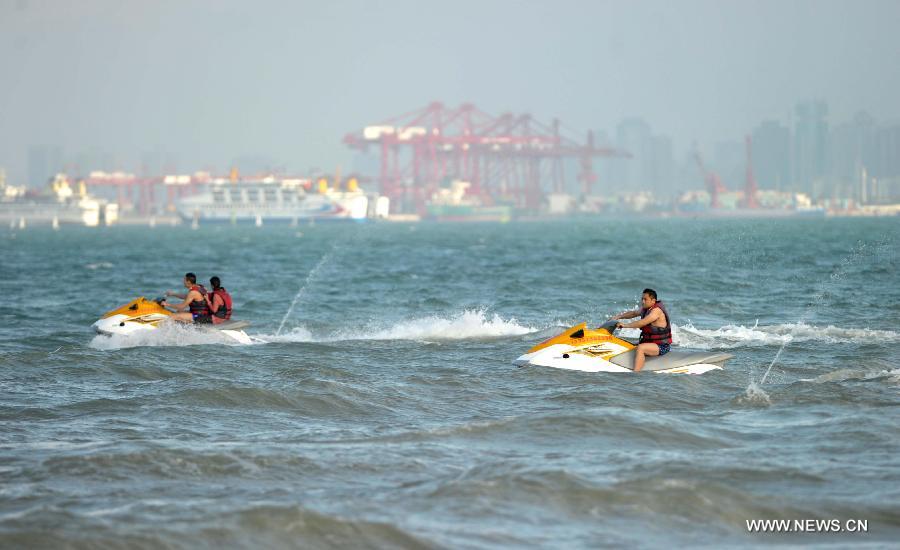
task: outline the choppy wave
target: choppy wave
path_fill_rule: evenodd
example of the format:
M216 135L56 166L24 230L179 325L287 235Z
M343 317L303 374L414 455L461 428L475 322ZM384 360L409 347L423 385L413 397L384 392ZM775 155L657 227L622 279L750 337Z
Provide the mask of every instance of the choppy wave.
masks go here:
M900 383L900 369L859 369L843 368L812 378L805 378L800 380L804 382L822 383L837 382L841 382L853 380L865 381L876 380L883 380L889 383L894 384Z
M237 535L238 546L266 546L273 547L288 546L333 548L338 547L356 547L427 548L432 547L426 541L394 524L325 514L297 506L273 505L253 506L237 514L232 523L241 526L241 530L232 534Z
M428 316L399 322L389 326L379 326L376 322L357 330L346 328L325 336L315 335L304 326L296 327L289 332L278 335L260 334L259 338L271 342L331 342L353 340L411 340L428 342L479 339L487 340L509 336L519 336L535 332L539 329L519 324L515 318L504 319L497 314L489 315L483 310L467 310L454 316Z
M746 346L779 346L795 342L817 341L832 344L846 343L893 342L900 342L900 333L886 330L834 327L836 326L818 327L802 323L747 327L742 325L727 325L714 330L697 328L690 323L682 326L673 324L673 340L676 345L699 349L725 349Z
M771 405L772 401L769 395L760 385L753 381L747 386L744 394L735 398L732 402L738 405L746 406L765 407Z
M0 546L16 547L135 548L209 548L221 546L223 540L232 547L295 548L324 548L347 547L380 548L430 548L434 545L394 524L319 512L296 504L262 503L251 503L244 509L225 513L222 523L181 526L175 525L160 526L148 532L125 533L112 522L100 520L117 519L119 524L125 523L136 514L152 514L161 507L169 507L181 505L165 500L144 500L100 509L66 513L44 507L34 507L19 514L18 521L26 523L41 515L43 520L65 524L77 521L90 524L92 528L71 532L61 529L49 533L46 529L21 528L18 533L0 533Z
M225 275L238 300L238 317L253 320L249 335L274 334L306 269L340 242L341 250L306 287L275 344L223 348L217 335L180 325L126 340L94 337L83 324L97 307L78 297L44 297L59 273L72 268L85 275L81 295L109 292L108 272L129 284L155 289L172 276L172 260L133 261L137 249L183 249L185 229L48 232L19 233L17 241L5 240L10 305L0 315L0 548L431 547L712 547L808 544L883 547L900 538L895 471L900 445L893 413L900 402L900 361L895 354L900 328L873 320L871 311L900 312L893 249L859 253L856 243L896 233L898 224L880 220L778 222L674 222L670 230L690 233L665 252L669 291L694 311L708 311L723 290L735 300L706 317L679 315L674 338L681 347L733 353L726 369L707 376L615 376L554 369L519 369L509 363L529 347L581 321L632 307L636 293L653 275L641 267L597 290L597 273L618 260L611 238L620 223L597 219L574 224L430 225L366 225L364 243L356 226L319 224L298 241L293 228L202 227L190 235L216 244L219 255L186 258L183 268ZM866 518L867 535L746 533L747 518ZM529 262L527 250L545 250L548 262ZM775 303L805 316L778 318ZM82 258L84 249L103 250L98 258Z

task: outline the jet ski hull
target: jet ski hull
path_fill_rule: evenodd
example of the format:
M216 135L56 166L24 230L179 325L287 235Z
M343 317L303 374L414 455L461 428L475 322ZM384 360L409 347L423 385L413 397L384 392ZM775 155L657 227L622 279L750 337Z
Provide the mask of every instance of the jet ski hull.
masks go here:
M96 322L92 326L97 333L108 336L131 337L152 331L159 330L160 323L170 322L171 313L154 302L143 298L139 298L122 307L109 312ZM214 331L225 336L239 344L251 344L252 340L242 329L249 326L249 322L235 320L217 324L196 324L191 326L201 331Z

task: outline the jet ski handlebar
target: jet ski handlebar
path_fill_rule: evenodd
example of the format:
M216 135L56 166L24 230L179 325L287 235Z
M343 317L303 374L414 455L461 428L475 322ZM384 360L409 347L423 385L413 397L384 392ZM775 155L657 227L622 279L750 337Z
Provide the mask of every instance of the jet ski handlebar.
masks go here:
M599 328L605 329L611 334L617 329L617 325L619 321L614 319L610 319L603 323Z

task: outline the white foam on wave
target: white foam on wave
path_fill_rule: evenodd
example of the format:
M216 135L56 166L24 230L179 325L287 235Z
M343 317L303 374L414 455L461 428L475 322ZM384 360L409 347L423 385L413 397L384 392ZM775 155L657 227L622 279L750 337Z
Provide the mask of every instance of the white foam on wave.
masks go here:
M747 327L742 325L727 325L714 330L695 328L690 322L683 326L673 325L673 341L676 345L698 349L725 349L746 346L781 346L797 342L819 341L831 344L844 343L892 342L900 342L900 333L895 331L836 327L832 325L823 328L802 323Z
M900 383L900 369L875 369L853 368L843 368L812 378L799 379L802 382L820 383L841 382L856 380L865 381L883 379L889 383L894 384Z
M742 405L759 406L768 406L772 404L772 401L769 395L756 382L751 381L747 387L744 394L736 398L735 402Z
M198 345L210 345L215 344L238 345L233 339L216 331L204 330L188 325L173 323L162 324L158 329L133 334L128 336L114 335L98 335L93 338L89 345L92 349L105 350L114 350L137 347L174 347Z
M293 328L291 330L280 333L272 334L261 334L256 337L259 343L290 342L318 342L323 340L315 338L312 334L306 327L301 325Z
M300 326L279 335L258 335L261 339L271 342L330 342L352 340L408 340L432 342L439 341L493 339L508 336L518 336L536 332L538 329L520 325L515 318L504 319L497 314L489 315L483 310L468 310L451 316L427 316L399 322L388 326L380 325L376 322L367 325L360 329L346 328L325 336L315 336L307 328Z

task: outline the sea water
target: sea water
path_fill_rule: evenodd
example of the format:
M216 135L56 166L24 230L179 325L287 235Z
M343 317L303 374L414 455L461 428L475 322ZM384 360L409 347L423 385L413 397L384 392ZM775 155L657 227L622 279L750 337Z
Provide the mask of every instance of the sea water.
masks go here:
M0 547L506 547L559 547L794 544L885 545L900 538L900 219L847 219L575 221L570 223L318 225L310 228L264 227L3 229L0 240ZM598 323L635 306L644 287L655 288L671 313L676 347L733 353L725 370L696 376L591 374L511 365L529 347L578 322ZM129 341L92 334L90 326L102 313L141 295L152 298L178 287L186 271L219 276L234 298L234 317L250 321L254 345L238 346L219 336L176 326ZM747 519L867 519L868 533L749 534Z

